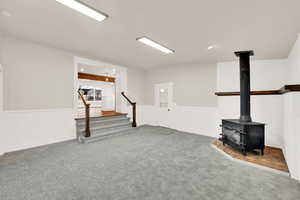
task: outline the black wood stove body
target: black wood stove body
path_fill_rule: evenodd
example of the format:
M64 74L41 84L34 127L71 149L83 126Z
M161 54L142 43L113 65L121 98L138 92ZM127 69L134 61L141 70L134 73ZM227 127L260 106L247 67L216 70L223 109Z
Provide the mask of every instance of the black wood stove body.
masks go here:
M222 127L222 131L220 140L222 141L224 145L227 144L242 151L245 156L248 152L258 149L261 150L262 156L264 152L265 134L265 123L252 122L250 111L250 56L254 55L254 51L241 51L239 52L235 52L236 56L238 56L240 60L240 119L223 119L221 127Z

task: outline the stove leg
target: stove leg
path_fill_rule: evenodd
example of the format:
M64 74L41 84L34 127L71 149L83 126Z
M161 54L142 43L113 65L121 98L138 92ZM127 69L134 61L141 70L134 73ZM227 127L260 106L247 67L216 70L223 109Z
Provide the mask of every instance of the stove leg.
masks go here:
M243 148L242 153L244 156L247 156L247 151L244 149Z
M264 148L262 148L261 150L261 154L263 157L264 153Z

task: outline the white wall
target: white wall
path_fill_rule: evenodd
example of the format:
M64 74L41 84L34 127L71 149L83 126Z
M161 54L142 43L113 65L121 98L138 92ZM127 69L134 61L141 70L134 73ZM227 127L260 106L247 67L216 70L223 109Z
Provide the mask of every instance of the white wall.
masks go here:
M10 37L5 37L1 45L5 50L1 54L4 70L4 110L15 110L34 109L69 108L73 107L74 72L74 53L64 51L23 40ZM129 68L129 79L127 88L127 80L119 80L122 81L121 85L126 85L125 89L120 87L121 91L129 91L132 97L136 97L139 102L143 102L144 92L143 88L144 80L144 70L141 69ZM119 71L119 76L125 73L127 77L127 71L126 67L122 67L98 61L97 64L101 64L99 67L103 66L108 67L114 66ZM126 69L125 71L121 69Z
M0 155L4 153L48 144L59 142L67 140L75 139L76 135L75 128L75 123L73 119L73 109L51 109L49 110L36 110L14 111L9 111L0 113L0 125L1 129L0 136L1 137L0 144Z
M0 34L0 112L3 111L3 103L4 99L3 88L4 88L3 81L3 74L2 59L3 43L3 37L1 33Z
M287 84L300 84L300 33L288 57L287 82Z
M284 141L283 139L284 145L284 150L285 158L287 162L292 178L298 179L300 182L300 147L299 143L300 139L299 129L300 119L300 94L298 93L289 93L284 95Z
M282 148L283 144L283 96L281 95L256 96L252 95L251 98L251 112L252 120L255 121L266 123L266 128L265 132L266 140L266 145ZM280 88L285 84L286 60L253 60L251 63L251 90L275 90ZM217 91L223 92L226 91L240 91L239 83L240 85L239 76L239 61L234 62L230 62L218 63L217 68ZM222 119L231 118L239 118L240 114L240 96L218 96L218 118L217 123L220 124Z
M5 111L0 113L0 125L1 129L0 134L0 154L7 152L68 140L76 138L72 104L73 104L73 55L67 52L26 41L5 36L1 42L2 51L0 52L4 71L4 107Z
M251 83L251 90L270 90L274 89L276 90L282 87L285 83L285 77L287 61L285 58L281 60L251 60L250 73ZM225 62L217 64L217 90L222 92L231 91L239 91L240 89L239 61L238 60L234 62Z
M186 132L214 137L218 137L217 130L216 121L217 107L206 107L184 106L174 106L169 113L153 105L137 105L137 122L138 126L142 125L147 124L155 126L162 126ZM128 114L132 115L131 107L129 105L128 110Z
M146 98L145 101L147 105L138 105L137 110L137 121L138 125L144 124L157 125L163 126L179 130L208 136L217 137L216 112L217 99L214 94L216 87L216 66L211 64L193 64L191 65L171 66L146 70L145 77L141 72L141 81L146 83L145 94ZM154 106L154 84L165 83L167 82L172 82L174 87L174 95L173 100L176 105L172 106L169 112L163 109ZM128 77L130 80L130 75Z
M3 89L4 85L3 87L3 68L1 62L0 63L0 112L4 111L3 110L3 99L4 101Z
M213 107L217 105L217 99L214 93L216 89L216 69L215 64L189 64L185 65L175 66L170 66L152 69L146 71L146 91L147 89L146 98L146 104L150 105L154 105L154 86L155 84L171 82L174 84L174 102L179 106L192 106L209 107Z
M300 139L299 129L300 119L300 96L299 92L289 93L284 95L284 138L283 136L285 158L286 158L289 168L292 177L300 181L300 147L299 143ZM288 58L287 73L287 81L286 79L287 84L300 84L300 34Z
M72 108L73 96L73 57L71 53L66 52L37 44L21 40L8 37L4 37L2 56L4 72L4 110L44 109Z
M128 88L127 93L129 98L133 101L137 102L138 105L142 105L146 103L146 92L145 88L146 84L146 72L144 69L128 68L127 73L128 76L127 81Z

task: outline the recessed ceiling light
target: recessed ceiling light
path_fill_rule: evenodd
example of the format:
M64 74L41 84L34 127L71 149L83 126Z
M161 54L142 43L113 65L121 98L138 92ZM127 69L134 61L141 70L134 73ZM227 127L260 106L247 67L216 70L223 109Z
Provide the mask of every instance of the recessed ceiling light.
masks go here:
M210 45L210 47L209 45L207 49L210 50L216 49L218 46L216 45Z
M3 10L2 9L1 14L6 17L11 17L13 15L11 13L5 10Z
M81 13L100 22L104 20L109 16L97 10L79 1L73 0L55 0L58 2Z
M167 54L170 54L175 52L175 51L168 48L150 39L146 37L139 37L141 38L137 38L137 41L141 42L156 49L161 51Z

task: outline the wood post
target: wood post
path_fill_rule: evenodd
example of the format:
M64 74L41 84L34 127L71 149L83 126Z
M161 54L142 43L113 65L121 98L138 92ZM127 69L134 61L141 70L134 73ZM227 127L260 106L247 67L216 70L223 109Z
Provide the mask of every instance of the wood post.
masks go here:
M132 104L133 108L133 112L132 115L133 113L133 118L132 127L137 127L136 120L136 102L135 102Z
M85 129L85 133L86 131L85 137L89 137L91 136L90 129L90 104L86 104L85 107L86 118L85 119L85 126L86 124Z
M89 137L91 136L90 127L90 104L87 103L80 91L79 89L78 92L78 93L83 102L85 106L85 116L86 114L85 119L85 137Z

